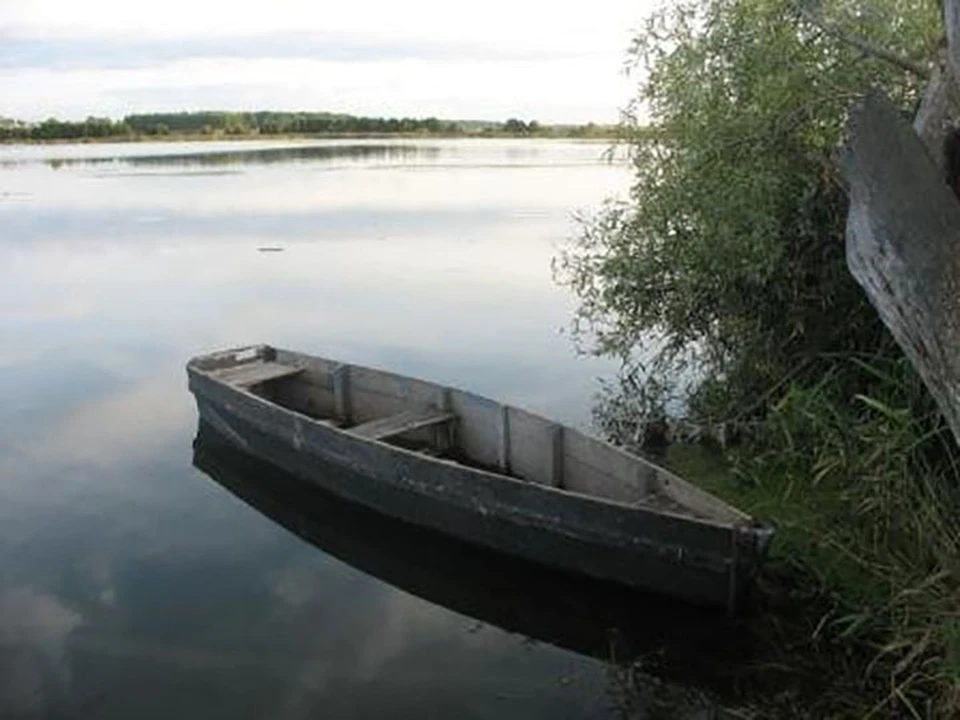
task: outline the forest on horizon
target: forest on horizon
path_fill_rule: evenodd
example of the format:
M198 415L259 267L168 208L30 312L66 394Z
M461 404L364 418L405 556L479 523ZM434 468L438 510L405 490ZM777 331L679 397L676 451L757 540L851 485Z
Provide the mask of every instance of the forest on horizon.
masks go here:
M0 141L10 142L25 141L100 139L123 139L141 137L192 136L253 136L369 134L388 134L476 136L602 137L611 135L615 127L590 123L582 125L543 125L535 120L508 119L504 122L443 120L435 117L419 118L367 117L325 112L258 111L254 112L197 111L131 114L117 120L105 117L90 117L81 121L69 121L52 118L34 123L0 117Z

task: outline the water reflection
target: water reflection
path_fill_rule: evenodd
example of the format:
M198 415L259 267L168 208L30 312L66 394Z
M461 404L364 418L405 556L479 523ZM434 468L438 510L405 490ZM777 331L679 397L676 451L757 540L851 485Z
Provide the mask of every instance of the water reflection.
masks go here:
M467 167L477 169L532 168L588 168L599 163L624 166L629 159L626 149L604 143L580 141L492 140L410 139L403 138L375 140L264 140L98 143L72 145L0 145L0 169L11 169L37 164L54 169L93 167L110 168L138 167L156 172L155 168L172 167L206 167L209 174L237 172L224 167L245 165L308 164L346 167L367 164L374 166L406 164L415 167Z
M0 704L5 716L44 717L66 698L70 685L70 669L66 659L66 648L72 631L82 623L81 616L62 604L58 598L30 587L16 587L0 592Z
M374 577L438 605L529 638L606 661L627 662L644 657L646 670L655 670L659 678L723 692L732 679L722 668L734 668L747 649L740 646L740 636L721 614L534 565L383 516L309 486L281 470L236 449L211 427L201 422L194 443L193 464L213 480L280 525L317 548ZM323 472L345 474L344 469L323 465Z
M263 341L469 388L575 425L586 423L595 377L613 370L600 360L579 358L557 330L570 320L570 299L549 277L554 243L570 233L570 212L599 202L626 182L626 173L597 161L598 148L564 143L428 142L414 155L319 161L199 167L74 163L53 171L46 160L232 152L293 143L69 145L0 148L0 228L0 578L0 717L48 718L307 717L605 718L615 716L604 653L607 627L627 624L630 612L595 607L565 582L545 577L522 594L543 607L541 620L509 592L527 573L477 558L471 580L455 573L464 550L430 565L471 591L437 590L412 561L398 564L414 577L395 577L373 562L368 575L300 540L199 473L191 464L196 415L183 372L184 359L207 349ZM655 647L641 627L636 641L628 628L614 647ZM430 543L395 542L431 559ZM282 253L258 253L256 247L282 245ZM180 169L198 176L187 181L169 175ZM373 577L379 572L411 593ZM129 182L124 172L144 172Z
M175 153L133 156L51 159L47 161L50 166L55 168L77 164L84 165L118 164L139 167L175 166L184 167L202 167L232 165L325 162L345 159L360 163L376 160L398 161L416 157L430 159L439 153L438 148L417 144L366 144L349 145L307 145L259 148L243 148L206 152Z
M422 144L379 144L375 143L337 144L328 143L315 145L304 144L266 147L236 145L228 148L211 150L201 147L185 152L164 152L141 154L120 153L88 156L33 158L26 157L0 158L0 168L10 168L34 162L42 162L55 169L77 166L115 165L147 168L158 167L214 167L232 165L326 162L337 160L348 160L358 163L380 160L395 161L417 158L429 161L440 153L440 148Z

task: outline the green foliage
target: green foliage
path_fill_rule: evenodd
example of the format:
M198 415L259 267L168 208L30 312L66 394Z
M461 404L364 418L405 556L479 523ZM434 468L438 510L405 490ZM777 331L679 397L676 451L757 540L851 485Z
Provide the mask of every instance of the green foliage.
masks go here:
M906 359L850 358L844 362L875 378L868 395L859 395L850 403L837 384L846 372L840 363L812 387L790 384L769 409L767 434L731 451L722 463L709 451L688 446L671 447L668 462L676 472L698 479L703 486L749 512L774 523L779 531L763 582L765 614L758 614L751 629L767 655L756 661L787 669L781 690L809 712L804 717L860 717L872 709L878 717L954 717L960 709L960 634L958 630L958 573L960 569L960 500L956 492L956 453L951 435ZM817 677L823 688L812 696L793 698L803 684Z
M91 117L82 122L70 122L50 119L36 125L0 118L0 141L65 140L182 135L275 136L279 135L352 134L461 135L480 134L494 136L508 135L579 136L599 136L610 133L610 128L589 125L577 127L544 126L533 120L528 123L512 118L505 123L444 121L435 117L417 118L395 118L363 117L323 112L279 112L275 111L241 112L201 111L127 115L122 121Z
M445 124L436 118L373 118L323 112L280 112L274 111L238 112L203 111L128 115L124 121L137 133L152 134L158 125L166 126L174 133L197 133L237 135L255 134L268 135L291 134L380 133L438 133L451 131L450 124Z
M604 410L636 415L681 407L695 424L759 437L770 432L769 410L788 387L814 388L826 377L855 415L865 409L853 400L870 389L872 377L844 360L854 354L898 359L900 353L846 267L844 254L845 196L833 160L848 106L870 85L882 86L909 112L917 104L921 81L895 66L867 56L804 21L793 0L687 0L654 14L632 49L643 79L626 134L631 138L636 179L628 202L614 203L584 222L582 234L558 260L557 275L579 295L578 337L592 341L596 352L621 357L627 365L622 387L609 394ZM922 0L879 0L867 3L834 1L817 3L826 20L907 57L924 56L935 44L938 28L935 3ZM626 427L615 417L607 426L622 433Z
M628 202L611 203L584 222L578 239L558 260L557 274L581 300L576 330L595 352L622 358L625 372L601 400L597 420L616 442L641 440L645 421L669 413L722 442L735 474L708 487L779 527L777 566L807 592L803 606L816 615L807 643L830 641L848 653L871 649L853 671L863 678L863 702L878 702L876 717L923 712L933 697L945 715L960 696L960 633L957 629L958 597L957 449L923 386L846 268L844 238L847 200L833 160L849 106L870 86L882 87L908 115L915 111L924 80L852 47L814 24L798 10L797 0L683 0L653 14L633 47L641 88L624 131L631 143L635 179ZM807 4L824 22L916 62L932 57L942 30L934 0L826 0Z
M131 134L131 129L125 122L116 122L108 118L89 117L85 120L78 122L66 122L51 118L33 125L11 120L0 124L0 141L71 139L97 139L123 137Z
M561 259L560 274L581 297L580 326L594 334L599 352L651 360L643 341L653 334L666 339L653 363L666 374L683 375L695 347L697 366L707 377L697 410L709 415L741 412L745 402L826 352L876 347L885 333L845 267L842 234L846 206L831 156L839 140L847 106L871 83L890 89L906 109L917 101L917 81L894 67L872 60L803 24L787 0L687 0L654 16L632 50L645 76L634 115L644 110L655 133L635 122L634 129L644 132L633 145L636 177L629 204L613 205L587 223L577 245ZM902 16L906 3L882 1L852 24L877 42L911 55L929 47L936 18L919 0ZM854 14L856 3L834 3L836 10ZM822 370L810 367L807 374L816 377ZM835 322L839 309L845 322Z
M526 135L535 134L539 132L541 128L540 124L535 119L528 122L515 118L510 118L503 124L503 131L510 134L519 135Z

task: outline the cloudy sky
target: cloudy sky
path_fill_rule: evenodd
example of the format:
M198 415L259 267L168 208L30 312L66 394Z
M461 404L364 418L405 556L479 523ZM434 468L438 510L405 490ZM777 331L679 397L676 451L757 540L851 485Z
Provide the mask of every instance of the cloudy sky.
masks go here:
M405 115L495 119L517 116L551 122L613 122L630 95L631 82L623 74L626 47L652 0L600 0L562 3L524 0L485 0L478 2L423 0L262 0L255 2L212 0L165 0L156 4L123 0L0 0L0 114L31 120L51 116L78 118L91 114L117 116L130 112L189 109L313 109L372 115Z

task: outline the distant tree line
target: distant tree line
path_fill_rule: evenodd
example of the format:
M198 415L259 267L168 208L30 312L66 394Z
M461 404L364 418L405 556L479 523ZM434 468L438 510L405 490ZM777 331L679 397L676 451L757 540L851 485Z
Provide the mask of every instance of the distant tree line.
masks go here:
M237 136L260 135L368 134L564 136L586 137L609 134L609 128L595 125L544 126L534 120L527 121L511 118L504 123L475 121L462 122L441 120L434 117L422 118L377 118L321 112L228 112L205 111L199 112L155 113L128 115L121 120L99 117L89 117L85 120L71 122L52 118L34 124L0 117L0 142L40 140L77 140L110 138L121 139L175 135Z
M84 139L111 138L135 134L123 121L118 122L107 118L90 117L83 121L62 121L51 118L38 123L26 123L14 120L0 119L0 140L10 141L23 140Z
M342 134L411 134L434 135L589 136L609 134L609 128L592 124L577 126L543 126L535 120L526 121L512 118L503 123L475 121L444 121L434 117L422 118L380 118L321 112L278 112L274 111L242 112L202 111L166 113L131 114L120 120L92 116L82 121L63 121L52 118L34 124L0 117L0 142L99 139L107 138L122 139L176 135L220 136Z
M459 129L456 123L444 122L436 118L378 118L319 112L201 112L128 115L123 121L134 133L145 134L192 133L212 134L217 132L233 135L254 134L273 135L284 134L357 133L456 133Z

